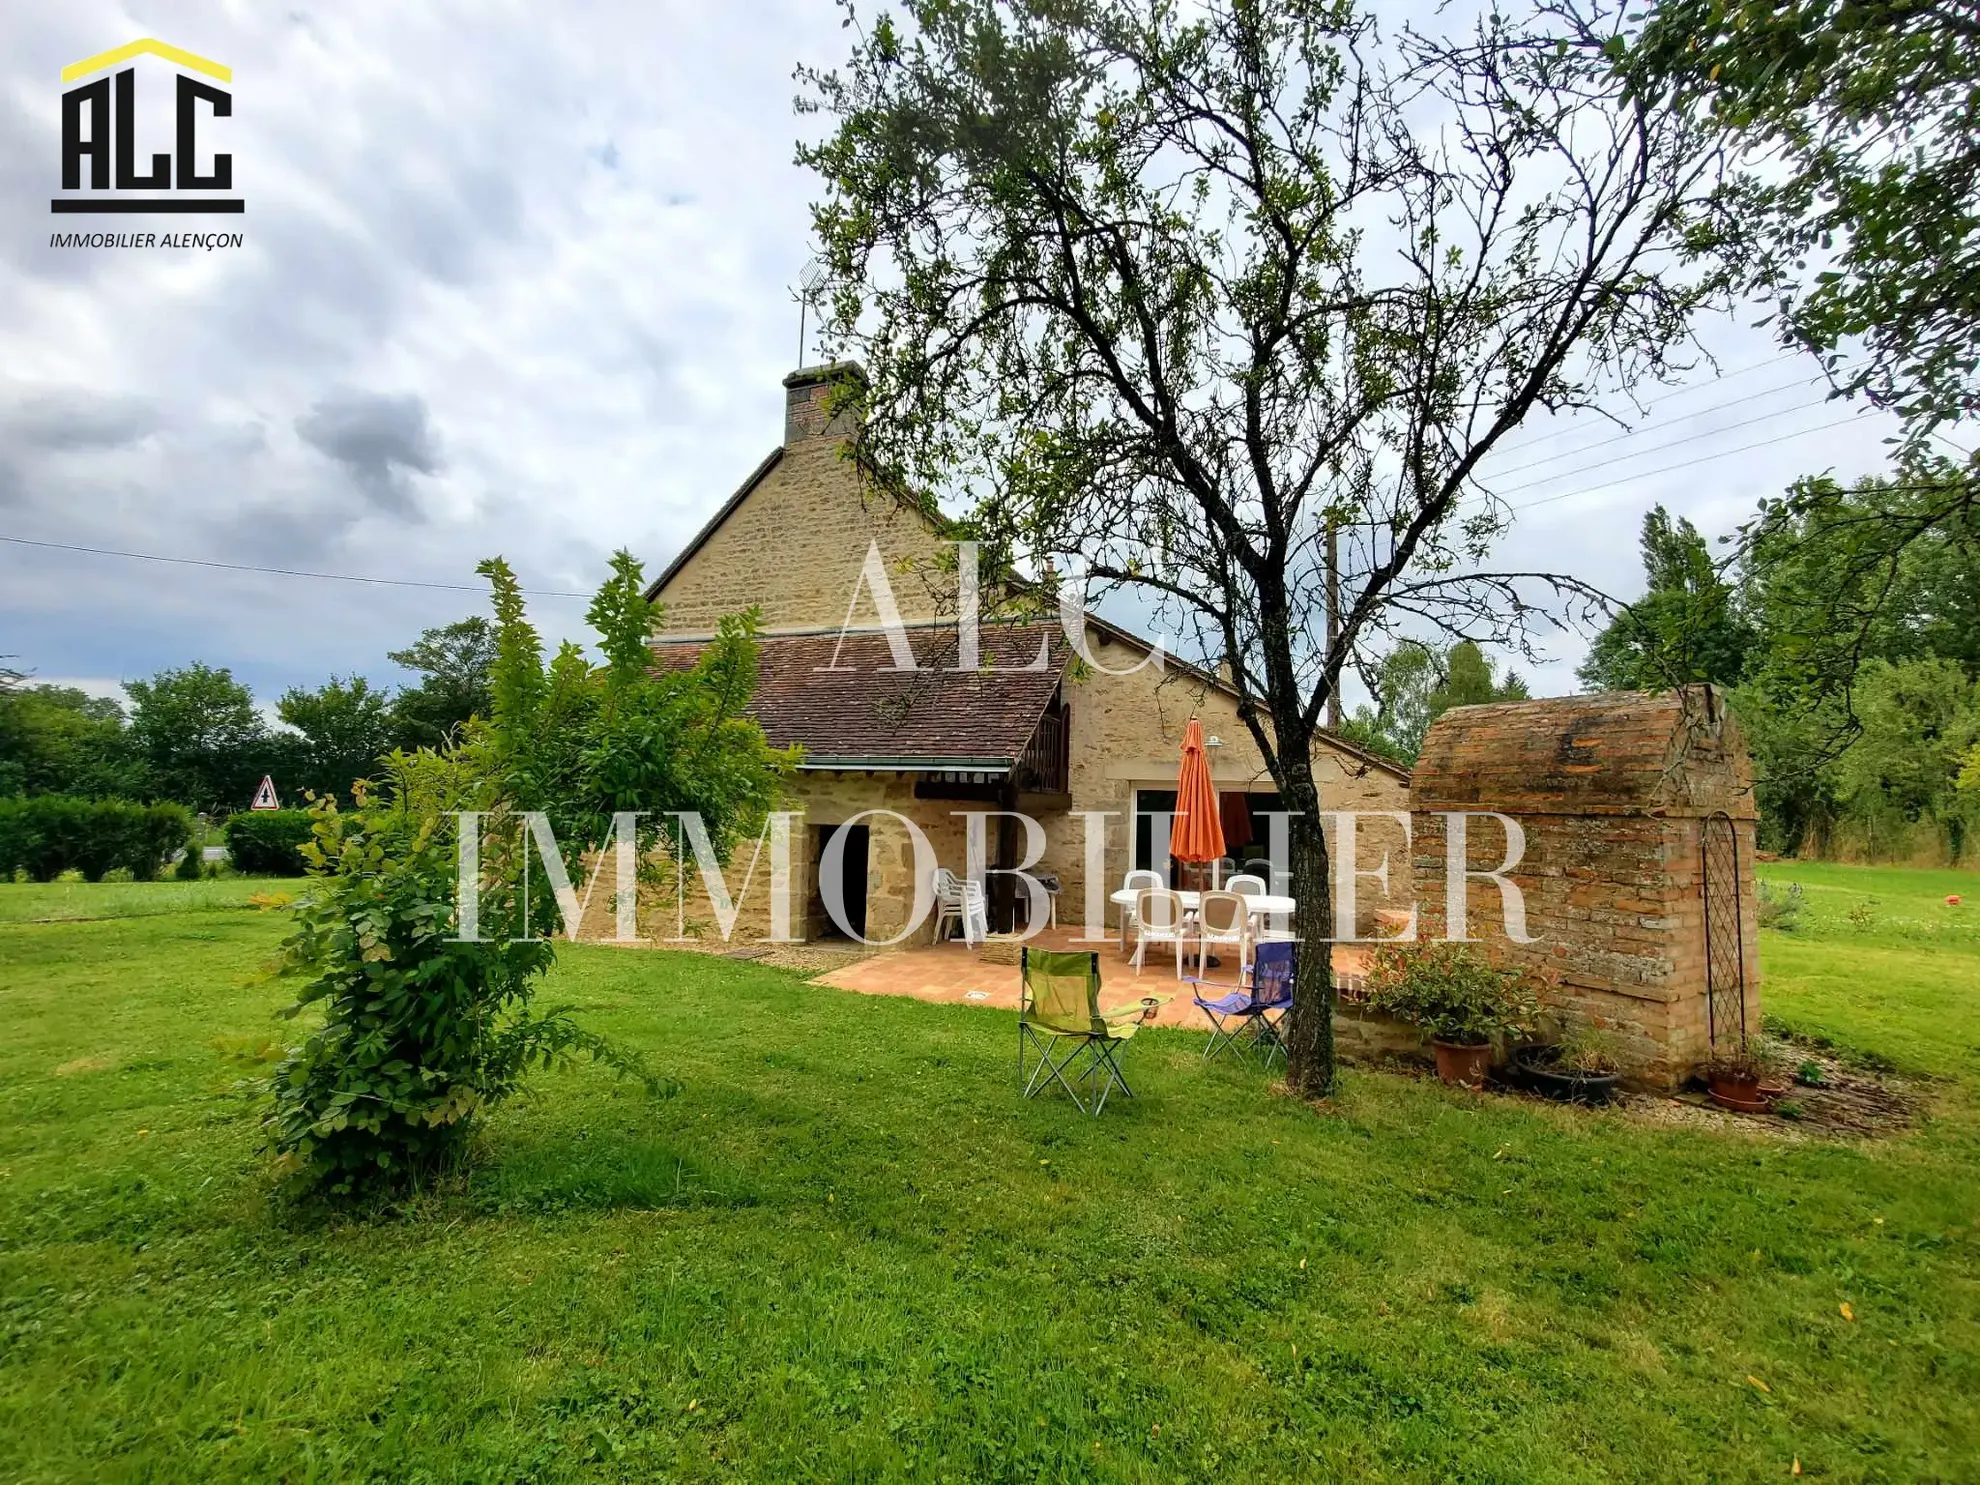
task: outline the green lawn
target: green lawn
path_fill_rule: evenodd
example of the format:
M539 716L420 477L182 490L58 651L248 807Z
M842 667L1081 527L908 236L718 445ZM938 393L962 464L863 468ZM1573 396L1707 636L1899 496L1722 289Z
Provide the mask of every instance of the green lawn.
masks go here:
M1801 863L1763 865L1760 876L1777 892L1791 882L1802 886L1805 904L1796 930L1766 935L1763 944L1763 1001L1769 1020L1944 1077L1980 1080L1980 873ZM1964 900L1955 908L1944 901L1955 894Z
M286 988L265 976L281 918L240 908L38 924L45 888L0 888L0 1480L357 1480L1777 1480L1956 1480L1980 1479L1980 945L1954 921L1937 938L1818 911L1764 943L1769 1017L1947 1078L1923 1127L1875 1146L1769 1142L1443 1090L1431 1081L1356 1071L1324 1113L1272 1094L1259 1074L1200 1066L1195 1036L1158 1031L1127 1049L1140 1098L1088 1121L1061 1103L1018 1100L1008 1014L835 993L763 966L660 952L565 950L550 992L684 1080L663 1102L588 1070L555 1074L487 1123L470 1177L370 1220L302 1218L269 1199L245 1080L262 1067ZM1895 871L1829 884L1821 868L1768 869L1919 912L1932 896Z
M214 909L238 912L250 906L250 898L258 894L297 894L303 885L294 879L231 876L197 881L121 882L88 883L74 877L45 884L0 884L0 924L172 915Z

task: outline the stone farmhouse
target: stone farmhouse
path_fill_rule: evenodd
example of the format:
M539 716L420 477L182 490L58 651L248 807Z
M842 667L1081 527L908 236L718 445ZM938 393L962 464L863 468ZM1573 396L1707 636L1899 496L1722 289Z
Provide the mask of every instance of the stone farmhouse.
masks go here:
M1164 870L1183 726L1196 716L1206 735L1233 860L1285 862L1285 822L1272 781L1226 687L1215 675L1167 656L1151 663L1151 641L1091 615L1085 619L1086 658L1077 657L1058 621L995 619L987 592L975 666L959 666L955 550L929 515L869 486L845 453L851 429L830 404L835 383L860 371L846 364L803 369L786 378L785 436L663 571L648 593L666 607L655 655L661 665L689 665L722 616L757 606L764 622L759 688L751 709L773 744L804 749L788 808L804 813L790 846L790 937L809 940L856 930L873 943L908 937L931 885L903 819L918 826L942 868L966 870L966 812L1020 811L1043 826L1043 848L1031 870L1058 878L1061 923L1086 922L1089 883L1101 903L1132 867ZM1313 758L1324 810L1408 811L1408 771L1328 735ZM995 867L1022 865L1027 845L1023 823L1007 815L984 824L984 861ZM759 868L738 900L737 940L768 936L769 872ZM835 921L821 897L819 867L828 846L844 850L845 905ZM1022 903L1009 876L989 880L992 928L1022 927ZM1408 899L1409 872L1398 823L1393 839L1363 835L1364 866L1392 852L1399 896ZM888 633L876 586L892 597L902 627ZM689 892L688 919L708 921L707 897ZM734 891L748 866L746 846L729 873ZM914 669L904 667L892 641L905 634ZM1364 891L1370 915L1385 904L1377 892ZM877 551L884 580L876 585L869 553Z

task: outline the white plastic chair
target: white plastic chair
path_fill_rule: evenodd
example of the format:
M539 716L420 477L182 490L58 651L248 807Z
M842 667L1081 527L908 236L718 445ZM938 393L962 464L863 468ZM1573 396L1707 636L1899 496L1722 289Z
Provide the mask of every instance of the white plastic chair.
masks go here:
M960 880L949 868L937 867L933 874L933 888L936 910L934 926L934 942L941 943L946 937L951 924L961 924L963 920L963 897Z
M1164 890L1165 884L1159 872L1145 869L1135 869L1127 872L1123 884L1123 891L1133 893L1145 890ZM1135 910L1133 906L1122 906L1120 914L1120 947L1126 951L1129 932L1134 922Z
M1203 978L1211 945L1230 945L1238 950L1240 977L1247 971L1253 936L1248 902L1243 894L1226 890L1213 890L1202 895L1196 915L1195 924L1198 952L1198 979Z
M1166 943L1174 946L1176 978L1180 980L1183 974L1184 946L1194 931L1178 893L1164 889L1149 889L1139 892L1135 910L1136 946L1133 963L1138 974L1143 968L1146 950L1150 943Z
M948 869L938 867L934 874L934 888L936 903L935 942L942 942L950 925L960 926L966 945L973 948L988 936L987 903L981 883L961 878Z
M1262 916L1257 916L1251 922L1251 938L1254 943L1269 941L1293 941L1298 936L1288 927L1283 927ZM1241 874L1233 877L1227 885L1229 890L1249 898L1272 895L1264 878L1249 874ZM1284 914L1273 915L1283 923Z
M962 884L964 899L964 927L966 944L972 948L980 944L989 936L986 892L983 883L975 880L965 879Z

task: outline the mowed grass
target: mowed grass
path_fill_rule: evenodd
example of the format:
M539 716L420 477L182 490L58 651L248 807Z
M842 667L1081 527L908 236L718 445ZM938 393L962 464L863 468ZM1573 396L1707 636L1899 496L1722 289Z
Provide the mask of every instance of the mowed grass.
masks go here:
M1791 883L1801 886L1804 905L1795 929L1763 937L1763 1005L1770 1021L1945 1078L1980 1079L1980 873L1812 863L1785 862L1762 865L1760 875L1778 897Z
M177 914L213 910L238 912L253 905L249 900L258 895L297 895L303 884L295 879L231 876L194 881L122 882L88 883L74 876L43 884L0 884L0 923L71 921Z
M761 966L666 952L566 949L546 993L680 1077L679 1096L657 1101L590 1069L554 1073L486 1123L468 1174L369 1218L309 1216L274 1201L256 1152L256 1101L240 1084L266 1066L288 987L266 976L280 915L219 910L0 929L0 1480L125 1480L1780 1480L1965 1480L1980 1477L1980 1082L1964 1049L1980 1038L1980 949L1956 936L1919 948L1817 923L1765 940L1769 1015L1948 1078L1921 1128L1875 1145L1771 1142L1445 1090L1425 1078L1351 1070L1333 1106L1317 1111L1273 1093L1258 1073L1199 1064L1200 1040L1180 1031L1138 1037L1125 1059L1140 1096L1091 1121L1060 1102L1019 1100L1009 1014L836 993ZM1867 999L1818 973L1830 952L1867 955L1889 994Z

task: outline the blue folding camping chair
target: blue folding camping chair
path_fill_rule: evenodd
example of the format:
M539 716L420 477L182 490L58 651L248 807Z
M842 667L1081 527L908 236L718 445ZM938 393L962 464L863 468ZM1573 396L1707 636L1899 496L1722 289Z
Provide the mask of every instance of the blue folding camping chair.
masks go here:
M1194 1002L1211 1023L1212 1035L1204 1055L1206 1062L1225 1051L1234 1051L1241 1056L1256 1054L1265 1066L1286 1055L1282 1026L1291 1009L1297 945L1289 941L1265 941L1256 945L1240 986L1218 997L1205 999L1204 989L1216 988L1197 980Z

